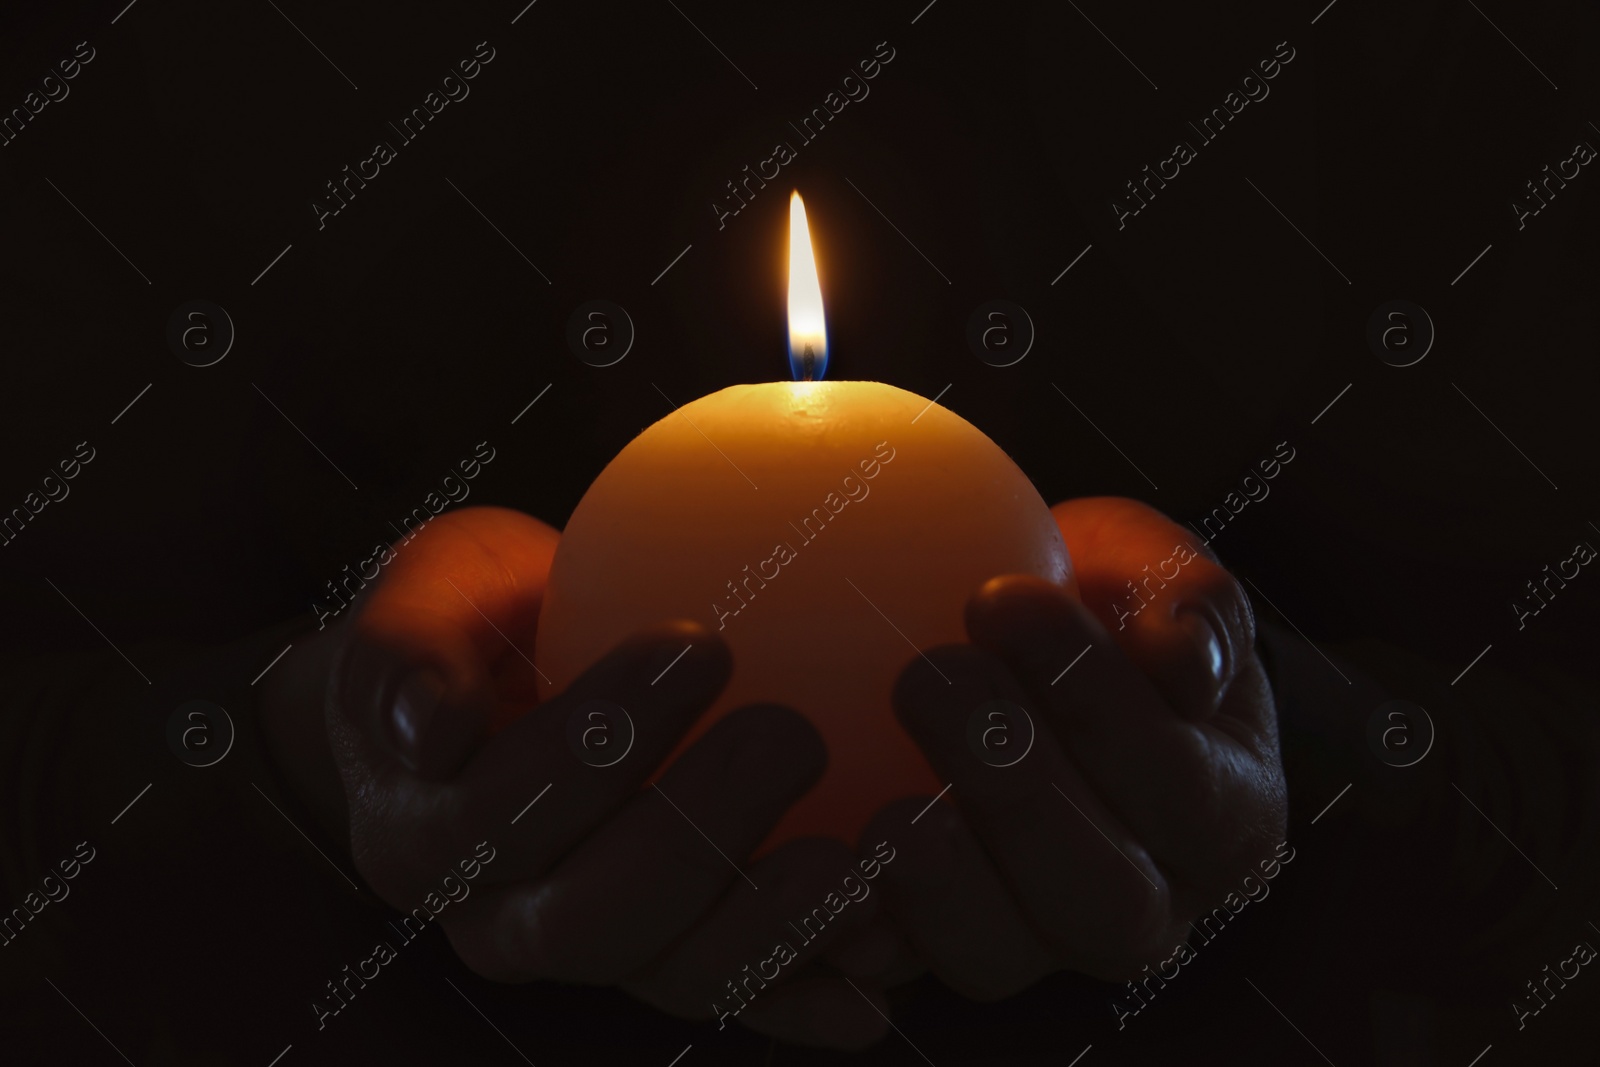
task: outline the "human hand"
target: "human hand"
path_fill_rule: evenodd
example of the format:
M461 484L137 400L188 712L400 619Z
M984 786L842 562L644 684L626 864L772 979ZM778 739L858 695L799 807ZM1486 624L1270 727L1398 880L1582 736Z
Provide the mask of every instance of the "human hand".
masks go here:
M1053 508L1075 567L1082 602L1037 578L1001 577L985 584L966 607L970 644L929 649L901 674L894 696L897 713L950 790L949 799L910 825L927 798L896 802L878 815L862 840L901 840L900 859L886 871L886 907L930 970L957 991L977 1000L1003 999L1063 967L1108 980L1122 980L1167 957L1186 939L1190 920L1220 902L1284 838L1286 799L1273 698L1256 651L1253 612L1238 583L1180 527L1141 503L1115 498L1073 500ZM996 698L1024 708L1036 733L1027 756L1008 766L990 765L968 743L968 723L976 708ZM1022 745L1021 722L1011 723L1013 742Z
M746 859L790 805L820 777L827 757L818 733L795 712L773 705L740 709L716 724L648 787L641 786L721 690L732 670L728 650L716 636L688 622L665 623L623 643L557 696L527 659L558 533L524 514L497 508L468 508L441 515L402 548L335 626L293 649L263 700L268 743L291 790L348 849L358 872L384 902L414 915L435 913L460 958L479 975L502 981L554 980L619 986L661 1009L687 1018L711 1019L713 997L731 1000L724 984L772 954L774 935L831 891L856 858L841 842L795 841L751 864ZM853 1048L881 1036L882 1018L823 958L864 975L882 964L866 931L878 909L876 895L799 952L738 1021L784 1040ZM625 710L635 732L626 755L607 767L610 749L585 762L574 746L598 700ZM619 715L605 723L616 745L625 743Z

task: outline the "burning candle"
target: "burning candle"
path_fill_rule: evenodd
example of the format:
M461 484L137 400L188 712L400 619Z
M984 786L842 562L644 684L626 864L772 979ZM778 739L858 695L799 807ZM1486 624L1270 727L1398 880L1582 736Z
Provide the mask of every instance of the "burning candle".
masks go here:
M731 386L684 405L643 431L603 470L574 511L556 552L538 625L535 660L554 687L563 688L627 634L667 618L693 618L721 636L732 650L733 676L720 698L685 739L680 750L728 711L755 701L783 703L804 714L818 728L830 752L826 775L783 819L763 847L797 836L831 835L852 843L871 815L890 800L943 787L891 712L890 696L895 677L922 649L964 640L963 604L982 583L995 575L1025 572L1066 586L1071 567L1057 524L1027 476L985 434L945 407L892 385L867 381L826 382L827 344L821 289L803 204L796 193L791 200L788 312L792 382Z

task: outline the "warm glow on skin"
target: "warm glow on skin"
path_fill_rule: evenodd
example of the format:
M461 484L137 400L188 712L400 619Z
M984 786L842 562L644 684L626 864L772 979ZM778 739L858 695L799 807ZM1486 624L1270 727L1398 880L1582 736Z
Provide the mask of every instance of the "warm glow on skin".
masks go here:
M790 214L789 271L787 305L791 360L798 364L808 344L812 347L815 363L815 377L820 379L827 362L827 345L823 302L804 204L798 192L791 195Z

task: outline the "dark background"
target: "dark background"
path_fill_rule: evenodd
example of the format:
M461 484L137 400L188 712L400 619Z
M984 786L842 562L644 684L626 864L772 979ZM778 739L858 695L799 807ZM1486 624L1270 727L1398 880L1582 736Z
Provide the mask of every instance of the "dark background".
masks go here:
M119 1L10 11L0 24L0 106L10 109L82 39L97 55L0 155L4 207L1 509L11 509L84 439L97 457L0 555L9 646L105 652L87 617L112 641L223 642L300 613L484 439L497 450L469 502L513 505L560 527L605 461L669 407L723 385L785 377L782 261L788 190L804 195L821 258L834 379L883 379L940 401L992 435L1052 501L1084 494L1135 495L1181 520L1199 520L1284 440L1297 456L1212 546L1312 640L1381 640L1459 670L1486 646L1498 668L1548 663L1593 681L1594 592L1583 578L1520 633L1509 602L1595 530L1596 235L1592 164L1519 232L1510 201L1581 140L1600 146L1593 60L1600 27L1592 5L1443 3L1181 4L852 4L576 3L494 4L210 4L172 0ZM407 950L387 1005L312 1038L301 1002L371 937L326 917L276 915L268 926L306 951L259 942L225 975L109 943L62 968L110 1016L115 984L150 980L174 999L132 1014L156 1033L149 1055L201 1035L221 1062L325 1062L347 1055L464 1055L518 1061L433 973L449 972L535 1061L665 1062L692 1040L692 1060L782 1063L796 1051L652 1018L661 1034L627 1051L620 996L574 993L559 1025L525 1012L529 993L475 982L437 941ZM934 990L897 1022L938 1064L1125 1055L1103 1006L1065 978L1006 1005L959 1014ZM1304 1012L1352 1010L1349 1029L1316 1034L1335 1063L1371 1062L1385 1010L1373 972L1279 959L1270 968ZM1149 1022L1197 1060L1253 1053L1295 1063L1309 1051L1279 1019L1229 993ZM584 365L564 341L572 309L597 297L625 306L638 333L628 358L606 369ZM1038 332L1027 359L1004 369L980 362L964 340L972 310L994 297L1022 304ZM238 334L228 358L206 369L184 365L165 341L172 310L197 297L226 307ZM1389 367L1364 338L1374 308L1402 297L1427 308L1438 337L1421 364ZM1286 40L1296 56L1214 142L1201 148L1187 128ZM411 145L389 128L485 39L496 57ZM885 40L896 55L811 145L788 129ZM1120 232L1107 202L1184 138L1199 156ZM1504 989L1477 1033L1433 1033L1410 1047L1463 1063L1490 1041L1513 1063ZM783 139L799 157L720 230L711 203ZM398 156L320 231L310 204L383 139ZM34 1021L93 1063L112 1054L47 988ZM1427 887L1413 887L1363 907L1425 907ZM226 882L176 887L226 911ZM921 1062L893 1035L872 1057Z

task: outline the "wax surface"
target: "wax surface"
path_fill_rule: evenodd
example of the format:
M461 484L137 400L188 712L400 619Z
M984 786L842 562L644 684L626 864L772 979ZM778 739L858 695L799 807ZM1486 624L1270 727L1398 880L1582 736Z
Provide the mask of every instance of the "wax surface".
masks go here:
M732 649L734 672L727 688L684 745L733 708L762 700L794 706L819 728L830 753L826 775L785 817L762 848L796 836L826 835L851 843L874 813L890 800L944 788L891 711L893 680L921 649L965 640L962 607L981 583L999 574L1027 573L1067 585L1070 563L1055 520L1028 478L993 441L964 419L918 395L881 383L844 381L733 386L687 404L640 433L602 472L579 504L559 542L538 627L535 661L557 692L631 632L664 619L688 617L719 633Z

